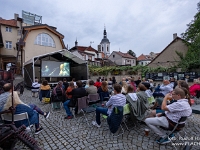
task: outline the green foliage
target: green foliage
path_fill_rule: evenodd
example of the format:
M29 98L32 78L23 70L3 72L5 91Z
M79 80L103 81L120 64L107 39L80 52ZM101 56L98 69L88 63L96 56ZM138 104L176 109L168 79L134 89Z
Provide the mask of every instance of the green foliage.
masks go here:
M182 35L182 37L185 41L188 46L188 50L185 56L184 57L181 53L177 53L177 54L181 60L179 64L178 65L181 69L182 67L182 71L187 71L193 68L199 68L200 64L200 1L197 5L198 7L198 11L194 17L194 20L193 20L187 25L188 27L184 34L183 32Z
M134 57L136 57L136 54L131 50L130 49L127 53Z
M151 67L138 65L136 66L107 66L101 67L93 66L89 66L89 68L90 74L95 75L108 75L109 71L112 75L121 75L122 73L122 71L126 71L129 75L135 75L139 72L141 72L142 76L146 76L145 75L148 71L148 73L161 72L168 72L175 71L176 69L176 67L164 68L166 67L149 68Z

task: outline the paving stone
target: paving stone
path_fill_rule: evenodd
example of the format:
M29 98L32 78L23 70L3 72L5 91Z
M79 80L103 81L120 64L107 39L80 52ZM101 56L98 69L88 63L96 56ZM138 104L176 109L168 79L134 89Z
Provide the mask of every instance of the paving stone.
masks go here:
M92 149L103 150L111 149L120 150L127 150L131 149L136 150L146 150L144 149L153 150L173 150L173 147L169 144L162 146L158 145L155 141L158 137L151 131L148 137L144 136L144 128L147 126L143 124L139 124L129 131L125 130L124 135L117 137L112 137L109 131L102 128L90 127L84 122L79 123L80 116L70 120L65 120L66 113L64 109L58 110L52 110L50 104L42 104L38 99L32 98L30 94L31 92L25 89L24 94L19 98L24 102L28 104L33 103L40 107L44 111L50 111L51 113L48 119L44 119L44 117L40 115L40 123L44 129L41 133L35 136L35 140L38 141L38 145L39 145L41 149L48 150L77 150L81 149L88 150ZM187 121L186 127L187 136L190 137L195 136L200 138L199 134L200 130L200 115L194 114L193 117L189 117ZM28 148L18 141L15 148L23 150ZM193 146L192 150L200 150L200 145L198 146ZM88 115L88 120L93 120L92 115ZM107 124L105 120L101 122L106 125Z

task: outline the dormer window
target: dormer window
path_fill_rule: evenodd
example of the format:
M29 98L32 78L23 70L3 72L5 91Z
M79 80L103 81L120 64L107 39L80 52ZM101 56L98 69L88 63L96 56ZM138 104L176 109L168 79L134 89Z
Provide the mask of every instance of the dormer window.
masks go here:
M113 58L115 58L115 55L113 55Z

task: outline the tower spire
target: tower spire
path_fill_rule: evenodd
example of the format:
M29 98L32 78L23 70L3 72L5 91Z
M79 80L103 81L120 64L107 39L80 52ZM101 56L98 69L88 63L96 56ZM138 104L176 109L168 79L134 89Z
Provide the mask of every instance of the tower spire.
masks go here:
M76 36L75 46L78 46L77 38Z
M104 31L103 36L104 34L103 38L107 38L107 36L106 27L104 23Z

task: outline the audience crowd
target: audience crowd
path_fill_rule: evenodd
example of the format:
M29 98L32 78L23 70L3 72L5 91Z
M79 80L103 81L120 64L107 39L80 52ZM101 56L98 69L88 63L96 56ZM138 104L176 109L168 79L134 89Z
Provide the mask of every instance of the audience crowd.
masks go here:
M97 127L101 127L101 114L111 117L115 108L123 107L128 103L131 112L130 117L132 121L137 121L145 123L148 127L160 137L156 143L163 144L170 142L169 139L165 138L166 134L163 130L160 130L159 126L169 129L174 127L181 117L186 116L186 117L190 116L192 112L191 107L190 96L195 97L200 89L200 83L199 79L196 79L193 85L189 87L185 81L176 81L174 77L169 80L163 80L162 84L155 85L152 79L138 78L137 80L133 77L122 78L118 84L114 76L108 79L99 77L95 82L89 79L83 84L80 80L75 82L74 78L69 83L64 77L63 81L59 81L57 85L52 90L47 80L42 81L41 85L36 78L32 85L32 97L39 97L40 102L48 102L48 98L55 109L60 109L60 103L63 103L63 106L66 111L66 115L65 119L72 119L74 115L71 108L72 107L77 115L78 111L78 99L91 94L98 94L102 105L96 107L96 120L91 123ZM13 91L13 98L14 102L15 114L26 112L28 113L31 123L35 125L35 133L37 134L43 129L39 123L39 114L48 119L50 112L44 112L34 104L26 104L21 101L17 93ZM4 84L4 93L0 95L0 112L9 109L12 105L12 87L10 83ZM26 121L25 121L15 125L20 126L21 124L28 125ZM106 104L102 102L106 100ZM184 126L183 124L180 128Z

